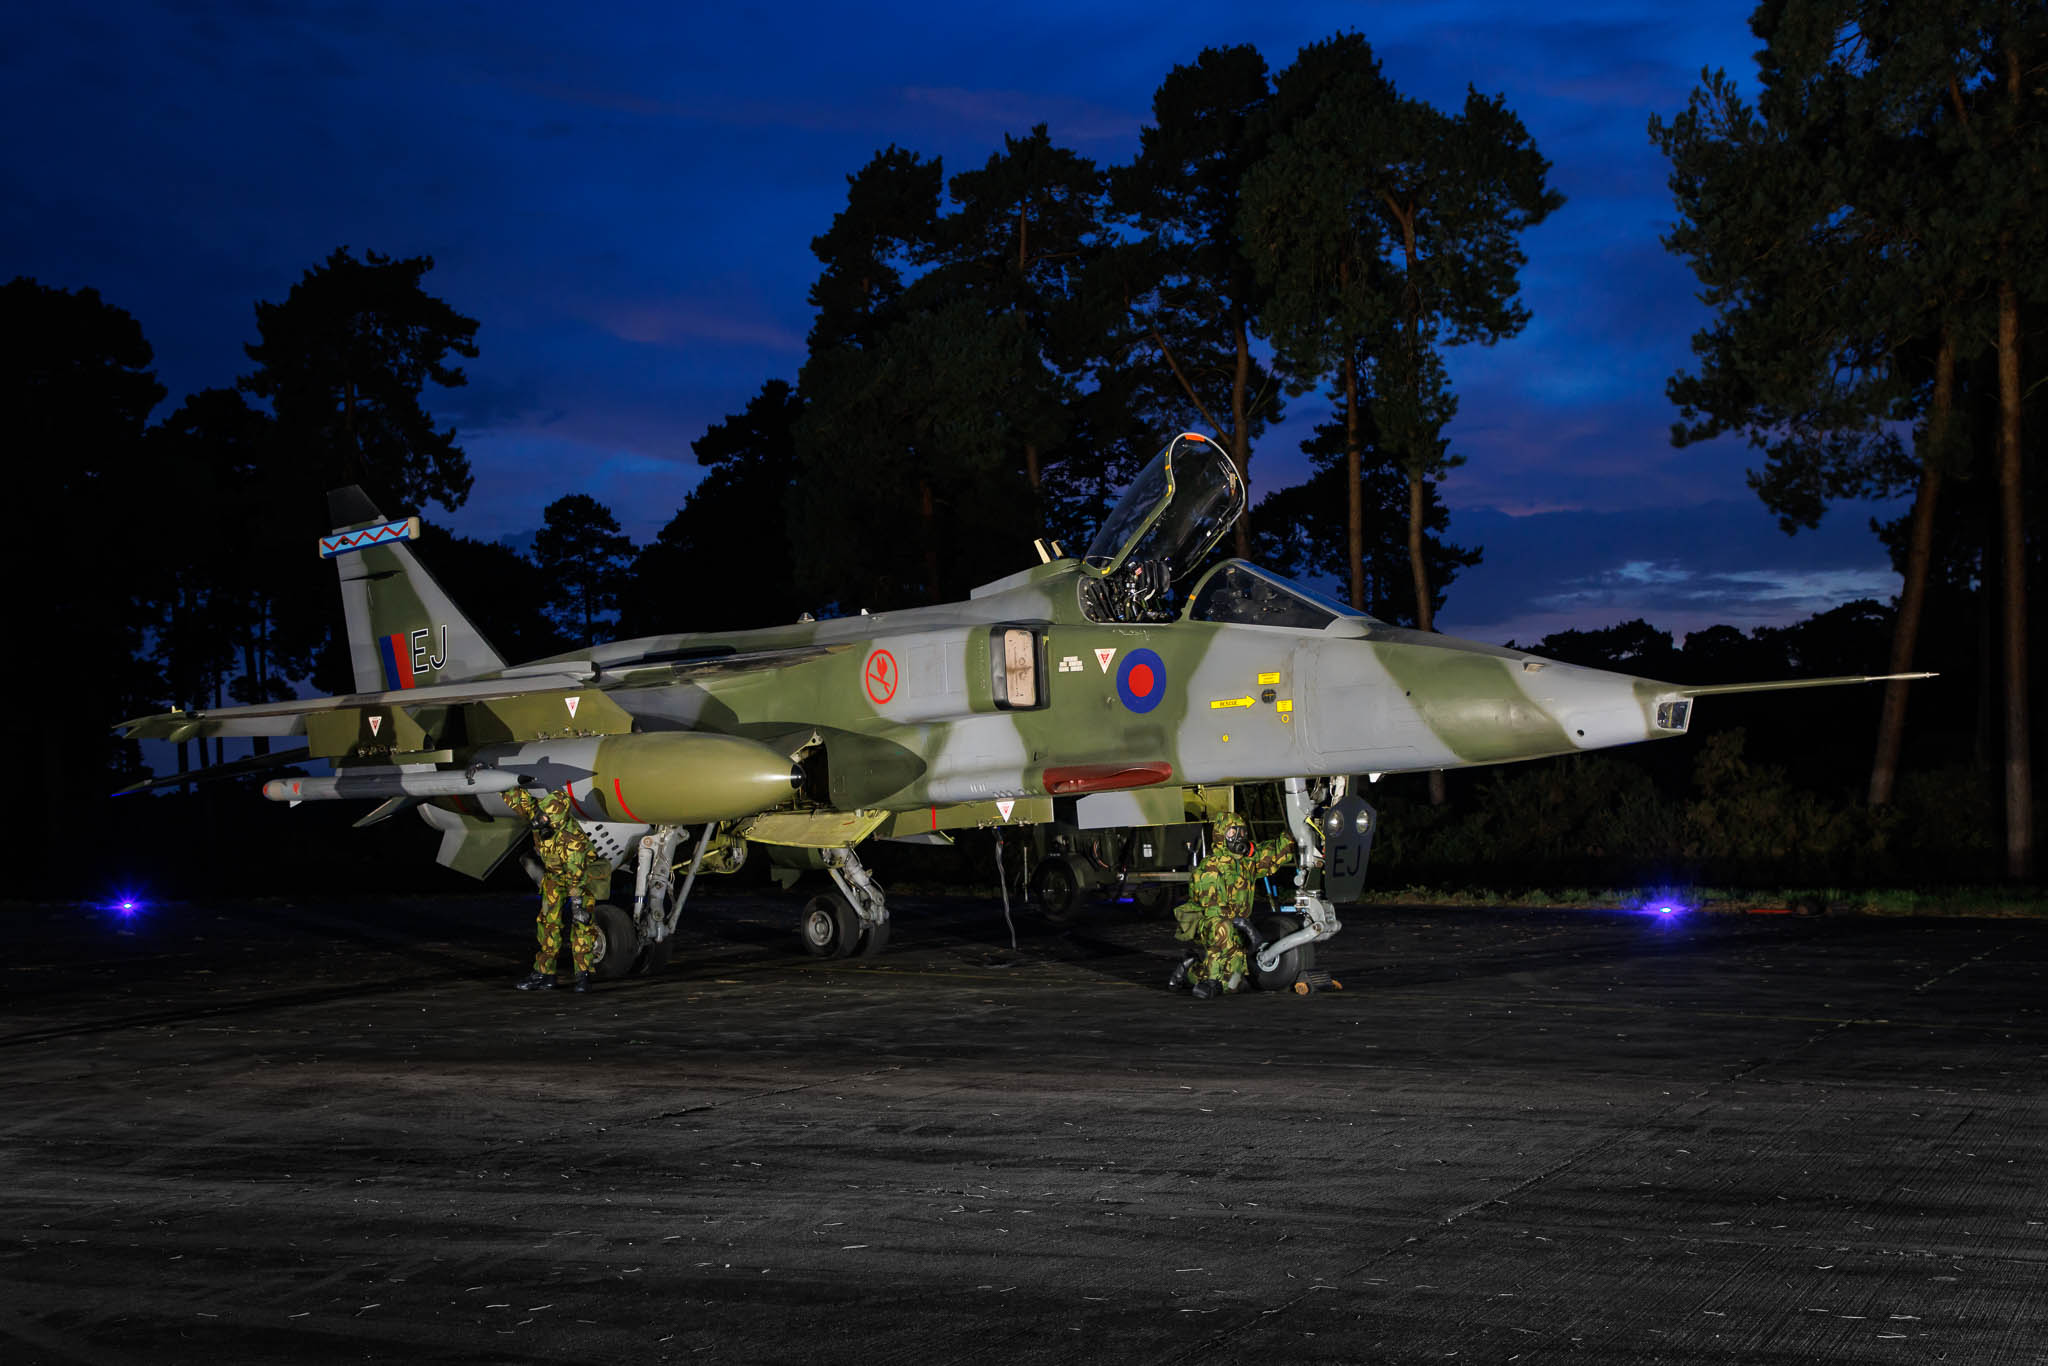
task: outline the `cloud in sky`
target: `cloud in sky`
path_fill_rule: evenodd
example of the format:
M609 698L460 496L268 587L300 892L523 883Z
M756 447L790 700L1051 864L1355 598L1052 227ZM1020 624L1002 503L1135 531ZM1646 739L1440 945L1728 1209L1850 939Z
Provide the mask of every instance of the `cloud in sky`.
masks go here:
M1900 581L1865 523L1900 515L1900 508L1872 504L1836 509L1818 529L1787 537L1759 501L1730 497L1687 506L1593 512L1581 510L1513 516L1488 508L1453 512L1449 533L1454 543L1483 547L1484 563L1451 583L1439 628L1480 639L1531 642L1554 630L1610 624L1640 617L1677 635L1712 625L1785 625L1859 598L1891 599Z

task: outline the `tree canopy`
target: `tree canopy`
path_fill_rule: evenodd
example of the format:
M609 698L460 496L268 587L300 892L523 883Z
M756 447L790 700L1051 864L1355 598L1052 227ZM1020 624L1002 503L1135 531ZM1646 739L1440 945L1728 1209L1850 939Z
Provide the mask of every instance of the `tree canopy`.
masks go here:
M1789 530L1817 523L1828 501L1915 492L1910 531L1896 538L1905 582L1890 663L1896 671L1912 666L1945 480L1994 473L2001 491L1995 557L2000 560L2009 856L2015 876L2032 866L2028 696L2026 496L2022 484L2022 311L2048 302L2048 269L2039 204L2048 193L2048 131L2037 76L2048 56L2048 10L2012 0L1952 0L1911 6L1852 0L1777 0L1755 10L1759 92L1753 106L1724 72L1707 72L1684 112L1649 129L1672 163L1671 185L1680 216L1665 244L1691 264L1715 318L1693 341L1697 367L1670 380L1678 443L1739 431L1766 457L1749 480ZM1873 805L1889 800L1902 738L1907 690L1893 684L1881 724L1868 794ZM1999 420L1973 449L1961 412L1972 404L1995 408Z

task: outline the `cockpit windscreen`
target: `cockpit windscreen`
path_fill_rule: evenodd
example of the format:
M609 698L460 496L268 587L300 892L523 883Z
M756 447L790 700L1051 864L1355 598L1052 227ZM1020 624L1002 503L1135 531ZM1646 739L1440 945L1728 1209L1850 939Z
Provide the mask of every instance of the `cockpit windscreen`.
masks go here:
M1238 559L1219 565L1198 585L1188 615L1190 620L1235 624L1321 629L1342 616L1378 623L1370 616Z

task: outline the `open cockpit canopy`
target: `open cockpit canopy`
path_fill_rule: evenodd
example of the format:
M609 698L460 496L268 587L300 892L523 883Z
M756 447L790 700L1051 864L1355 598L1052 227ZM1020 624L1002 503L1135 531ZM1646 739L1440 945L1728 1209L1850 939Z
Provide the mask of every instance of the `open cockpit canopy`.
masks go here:
M1228 454L1215 442L1193 432L1177 435L1141 472L1091 542L1083 558L1084 567L1100 575L1109 575L1127 563L1165 561L1172 581L1194 570L1245 510L1244 484Z

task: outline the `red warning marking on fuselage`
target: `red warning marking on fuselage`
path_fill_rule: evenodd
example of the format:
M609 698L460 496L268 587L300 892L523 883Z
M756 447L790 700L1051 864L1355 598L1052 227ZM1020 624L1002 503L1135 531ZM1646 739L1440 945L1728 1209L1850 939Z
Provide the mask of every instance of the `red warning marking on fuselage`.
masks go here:
M875 704L885 704L893 698L900 680L900 672L892 654L887 649L877 649L869 655L864 668L864 681L867 694Z
M373 737L378 736L380 732L382 717L377 715L373 715L366 718Z

